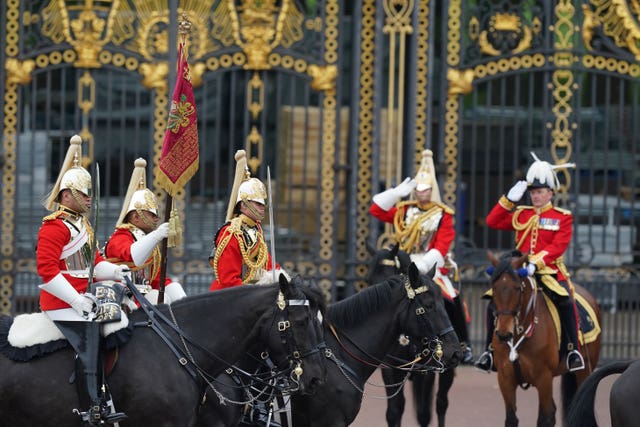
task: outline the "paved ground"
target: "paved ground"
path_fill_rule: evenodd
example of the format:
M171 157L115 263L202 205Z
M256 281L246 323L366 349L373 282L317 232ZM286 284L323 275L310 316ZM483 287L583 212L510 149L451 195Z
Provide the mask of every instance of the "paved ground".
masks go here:
M502 398L498 387L496 373L490 374L481 372L471 367L462 367L457 370L457 375L450 393L450 405L447 414L447 425L455 427L494 427L504 425L504 407ZM387 427L385 419L386 401L377 398L384 395L383 389L369 385L366 388L361 411L352 426L359 427ZM537 413L537 392L533 388L518 391L518 417L522 427L536 426ZM596 401L596 417L601 427L611 427L608 410L608 395L611 385L618 375L613 375L606 378L601 382L597 392ZM407 389L407 406L403 419L402 427L418 427L413 410L410 393ZM554 379L556 405L560 407L560 377ZM382 384L381 375L377 371L370 379L370 383L378 385ZM555 419L560 420L560 408ZM431 425L436 425L434 420Z

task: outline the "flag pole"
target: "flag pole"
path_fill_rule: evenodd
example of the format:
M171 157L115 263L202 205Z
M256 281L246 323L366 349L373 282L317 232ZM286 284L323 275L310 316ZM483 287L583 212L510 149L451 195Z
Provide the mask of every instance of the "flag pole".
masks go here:
M164 238L161 243L160 252L161 259L160 262L159 285L157 304L162 304L164 301L164 296L166 284L168 255L168 238ZM188 50L186 47L186 36L190 33L191 23L188 19L187 15L184 11L182 17L179 23L178 29L180 41L182 47L179 51L179 55L183 55L186 61L188 57ZM165 207L164 218L166 223L170 220L173 201L172 195L166 190ZM178 64L183 60L180 57Z

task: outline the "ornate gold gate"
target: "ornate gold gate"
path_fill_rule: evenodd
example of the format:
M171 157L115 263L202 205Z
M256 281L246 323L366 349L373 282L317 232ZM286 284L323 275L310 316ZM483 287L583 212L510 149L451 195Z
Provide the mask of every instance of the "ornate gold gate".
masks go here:
M269 165L273 180L277 260L289 270L318 283L331 301L362 289L367 269L367 245L389 240L385 228L368 213L372 195L412 175L423 148L433 149L444 202L455 208L457 234L454 251L460 263L473 277L484 269L484 249L504 250L512 246L511 237L488 230L483 219L492 205L528 167L531 151L552 162L574 161L579 168L562 176L561 201L576 213L575 241L567 260L574 266L634 266L637 262L638 123L639 30L636 1L475 0L471 1L366 0L341 2L334 0L182 0L170 11L173 1L85 0L39 2L6 0L6 13L0 16L0 89L2 96L2 240L0 244L0 312L17 311L23 296L31 301L37 292L34 259L36 236L44 210L39 203L54 179L71 135L78 132L84 139L85 166L97 160L103 170L99 238L104 241L112 231L136 156L156 165L162 145L174 72L178 18L185 12L192 25L188 45L199 119L200 170L176 199L184 217L185 244L170 252L169 271L189 287L191 277L200 277L205 289L213 274L207 263L212 237L225 219L236 149L247 149L252 174L265 180Z

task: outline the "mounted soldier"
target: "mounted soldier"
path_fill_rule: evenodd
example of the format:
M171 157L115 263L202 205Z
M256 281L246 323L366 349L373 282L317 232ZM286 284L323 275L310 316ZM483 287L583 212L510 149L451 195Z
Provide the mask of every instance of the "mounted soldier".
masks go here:
M572 164L552 165L548 162L539 160L535 154L531 153L535 160L527 172L526 179L518 181L507 194L502 196L486 218L487 225L494 229L515 231L516 250L528 255L527 269L530 276L535 276L537 283L553 301L559 312L561 327L566 337L566 364L569 371L581 370L585 367L583 358L579 350L578 331L578 315L574 298L574 292L569 273L563 261L563 256L570 244L573 232L573 217L571 212L553 205L552 200L559 183L555 170L576 167ZM493 367L492 349L490 345L495 321L495 316L492 303L487 308L487 339L486 350L475 364L480 370L490 371ZM528 190L532 206L516 206Z
M261 223L264 218L267 202L267 192L263 183L258 178L252 178L246 165L246 154L244 150L240 150L235 154L236 164L236 172L233 187L227 212L227 221L216 233L209 262L214 271L215 277L210 287L212 291L239 285L257 283L273 283L272 275L266 273L274 268L273 263L266 244ZM288 274L276 263L276 278L281 271L288 278Z
M146 183L146 160L139 158L134 162L134 167L121 212L116 224L116 229L105 245L105 255L109 261L126 266L131 270L135 284L144 296L154 304L157 302L160 279L161 258L159 244L164 239L169 237L169 222L159 224L158 205L155 194L148 189ZM166 277L165 286L165 302L170 303L186 296L181 284Z
M87 170L80 166L82 139L76 134L72 138L56 183L45 201L45 208L54 212L43 218L36 249L37 272L43 282L40 294L40 308L58 327L76 351L82 366L82 374L76 377L81 402L90 406L86 411L75 410L83 420L91 425L100 425L106 423L115 423L126 418L124 413L112 413L99 389L101 385L99 364L100 324L96 318L98 311L96 296L91 293L90 285L95 281L110 280L122 280L129 268L106 261L98 251L93 230L87 216L91 209L92 193L92 179Z
M448 252L455 237L453 209L441 202L439 188L437 183L431 150L423 150L420 167L414 179L408 178L397 186L373 196L373 203L370 208L370 214L382 221L393 224L396 239L400 249L410 254L410 258L417 266L422 274L426 274L435 266L435 274L434 281L439 284L442 290L447 310L462 347L463 355L462 363L471 363L473 359L467 327L468 316L463 303L460 298L458 289L453 286L449 273L457 274L457 267ZM412 195L411 199L403 201L400 199Z

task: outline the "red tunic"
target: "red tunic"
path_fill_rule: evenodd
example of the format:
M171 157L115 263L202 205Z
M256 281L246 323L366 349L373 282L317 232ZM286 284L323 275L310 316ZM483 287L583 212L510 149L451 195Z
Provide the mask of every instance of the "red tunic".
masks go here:
M232 234L225 248L221 253L217 263L218 270L217 276L213 281L210 287L211 291L242 285L242 279L244 272L244 263L237 236ZM231 223L226 223L217 234L216 241L216 247L229 235ZM268 271L272 271L272 264L271 255L267 252L267 259L265 265L261 267ZM256 224L257 232L263 234L262 229L259 224ZM259 249L257 243L253 249L256 253ZM279 269L280 267L277 263L275 268ZM255 255L253 253L248 255Z
M437 249L444 258L447 254L455 237L455 230L453 226L453 215L445 210L443 210L443 214L437 229L428 244L427 247L423 248L425 252L433 248ZM371 215L378 219L387 223L394 224L394 218L398 209L396 206L391 207L388 211L382 210L377 204L373 203L370 208ZM407 206L402 208L406 213Z
M36 259L37 271L43 282L47 283L60 273L68 268L64 259L60 259L63 249L71 240L71 233L69 229L60 218L61 214L58 218L48 219L44 220L39 232L36 253ZM40 308L44 311L65 308L69 308L70 305L51 294L43 290L40 293ZM79 293L83 293L87 291L88 283L88 279L75 277L68 274L62 274ZM96 250L94 265L105 260L97 250Z
M547 266L557 271L559 281L567 280L562 271L557 269L556 262L566 251L571 241L573 229L573 217L570 211L554 207L550 202L537 212L533 206L520 206L514 211L509 210L510 201L502 199L493 208L486 218L487 225L495 229L516 231L515 237L516 241L516 248L522 252L530 254L530 261L535 263L538 269ZM517 222L514 227L514 217ZM538 214L538 219L534 218Z
M121 228L117 228L109 240L105 247L105 256L111 262L118 264L126 264L134 271L140 268L135 266L131 253L131 245L137 241L132 231L125 227ZM149 280L149 285L154 289L159 289L160 279L160 262L154 260L154 250L149 258L144 265L147 270L146 278ZM166 277L165 286L172 282L170 278Z

